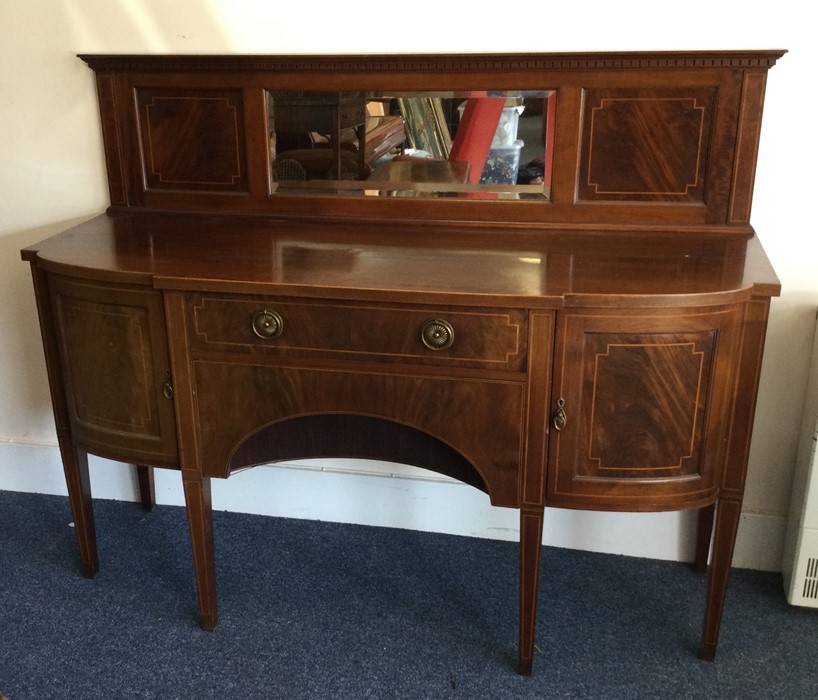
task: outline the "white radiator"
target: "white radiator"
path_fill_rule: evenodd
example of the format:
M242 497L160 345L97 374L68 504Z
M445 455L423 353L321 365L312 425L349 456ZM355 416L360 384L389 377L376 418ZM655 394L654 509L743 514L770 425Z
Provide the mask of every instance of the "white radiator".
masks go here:
M818 451L815 446L818 439L818 329L817 327L811 359L811 367L793 484L793 490L782 567L785 590L790 604L818 608Z

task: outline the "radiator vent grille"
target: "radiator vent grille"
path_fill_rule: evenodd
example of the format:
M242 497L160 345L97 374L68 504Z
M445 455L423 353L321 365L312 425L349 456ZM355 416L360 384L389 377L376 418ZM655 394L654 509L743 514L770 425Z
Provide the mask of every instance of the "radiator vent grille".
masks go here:
M803 597L807 599L813 599L818 600L818 557L814 558L808 558L803 593Z

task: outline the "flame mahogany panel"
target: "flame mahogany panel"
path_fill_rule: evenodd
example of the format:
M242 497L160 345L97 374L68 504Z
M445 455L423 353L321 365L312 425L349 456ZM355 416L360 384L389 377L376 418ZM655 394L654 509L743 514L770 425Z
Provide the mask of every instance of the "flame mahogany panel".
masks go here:
M136 92L140 119L141 149L146 188L156 190L248 192L247 177L243 98L242 90L205 90L153 89L141 88Z
M660 90L589 89L585 91L584 104L582 153L579 174L579 199L592 201L611 200L703 202L712 124L715 115L714 104L717 90L668 89Z

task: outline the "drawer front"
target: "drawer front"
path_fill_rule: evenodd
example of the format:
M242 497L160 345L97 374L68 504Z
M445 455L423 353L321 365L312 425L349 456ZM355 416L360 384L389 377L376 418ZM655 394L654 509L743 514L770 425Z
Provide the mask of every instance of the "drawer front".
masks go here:
M285 357L337 359L391 363L412 363L481 368L505 371L521 371L525 369L527 337L527 315L523 310L472 310L460 308L404 305L385 305L351 302L330 302L191 293L187 299L193 352L268 354Z

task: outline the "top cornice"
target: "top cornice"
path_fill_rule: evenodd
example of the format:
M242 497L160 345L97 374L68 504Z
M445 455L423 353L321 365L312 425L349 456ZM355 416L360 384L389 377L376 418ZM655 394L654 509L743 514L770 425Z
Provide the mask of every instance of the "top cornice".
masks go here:
M275 55L241 54L208 55L192 54L79 54L80 58L97 72L315 72L328 73L358 71L392 72L411 71L435 72L494 71L617 70L710 68L769 69L785 54L785 50L691 51L495 54L398 54L376 55L357 54L321 55Z

